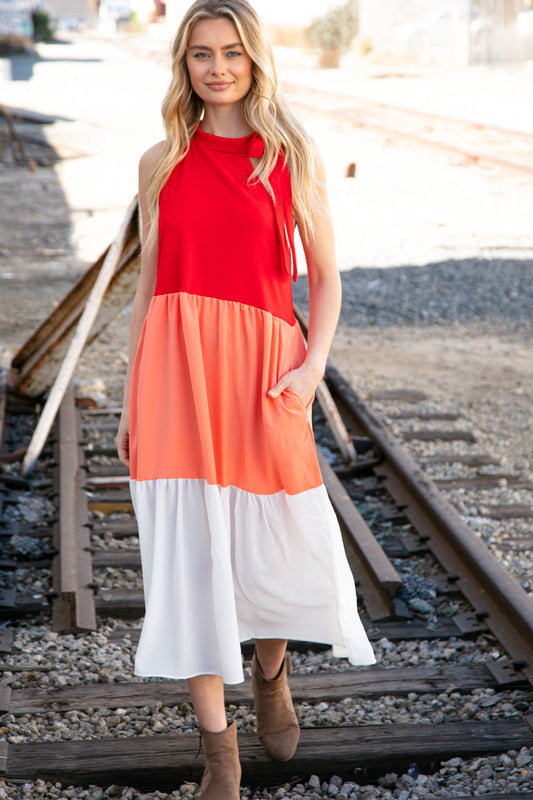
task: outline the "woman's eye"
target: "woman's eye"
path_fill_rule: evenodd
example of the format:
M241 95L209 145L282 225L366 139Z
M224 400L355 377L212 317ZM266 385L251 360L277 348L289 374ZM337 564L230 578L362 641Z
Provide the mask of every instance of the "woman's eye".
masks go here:
M208 54L206 53L199 52L194 54L194 58L199 60L203 60L203 59L208 57Z
M241 56L242 54L241 52L237 51L230 51L228 54L229 57L234 57Z

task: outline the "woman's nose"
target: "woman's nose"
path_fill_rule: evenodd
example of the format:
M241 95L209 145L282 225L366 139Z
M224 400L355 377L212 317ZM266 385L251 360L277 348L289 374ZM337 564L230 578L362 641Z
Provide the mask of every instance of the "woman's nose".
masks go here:
M219 56L214 56L212 64L211 70L214 75L219 75L224 73L225 69L223 58Z

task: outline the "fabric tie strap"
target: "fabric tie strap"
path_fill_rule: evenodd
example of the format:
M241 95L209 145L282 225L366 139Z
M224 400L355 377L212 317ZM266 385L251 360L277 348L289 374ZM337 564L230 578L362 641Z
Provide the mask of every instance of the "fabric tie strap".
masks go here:
M292 193L290 177L284 154L280 153L275 166L269 178L274 195L272 199L280 248L281 261L286 272L293 277L293 281L297 282L297 265L294 241L294 222L292 200ZM261 158L264 153L265 146L261 136L255 132L251 137L248 147L248 157L253 158Z
M263 141L261 137L258 133L254 133L251 137L248 147L248 156L251 158L261 158L264 153L265 146Z

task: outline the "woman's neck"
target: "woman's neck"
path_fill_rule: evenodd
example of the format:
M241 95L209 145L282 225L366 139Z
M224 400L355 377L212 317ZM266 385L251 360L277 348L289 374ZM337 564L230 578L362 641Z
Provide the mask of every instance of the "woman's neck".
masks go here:
M242 109L206 106L200 126L203 131L218 136L228 138L239 138L247 135L253 132L244 117Z

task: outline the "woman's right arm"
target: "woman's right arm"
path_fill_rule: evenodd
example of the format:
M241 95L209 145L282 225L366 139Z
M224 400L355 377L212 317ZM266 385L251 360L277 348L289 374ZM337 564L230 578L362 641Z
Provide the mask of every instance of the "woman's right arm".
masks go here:
M124 392L123 409L115 442L121 462L129 467L129 401L132 369L136 354L140 335L147 312L155 290L157 270L157 238L153 237L149 241L150 218L148 213L147 194L150 179L155 166L161 155L164 146L162 142L148 150L140 159L139 168L139 201L141 224L141 239L142 249L140 277L133 305L130 332L129 359Z

